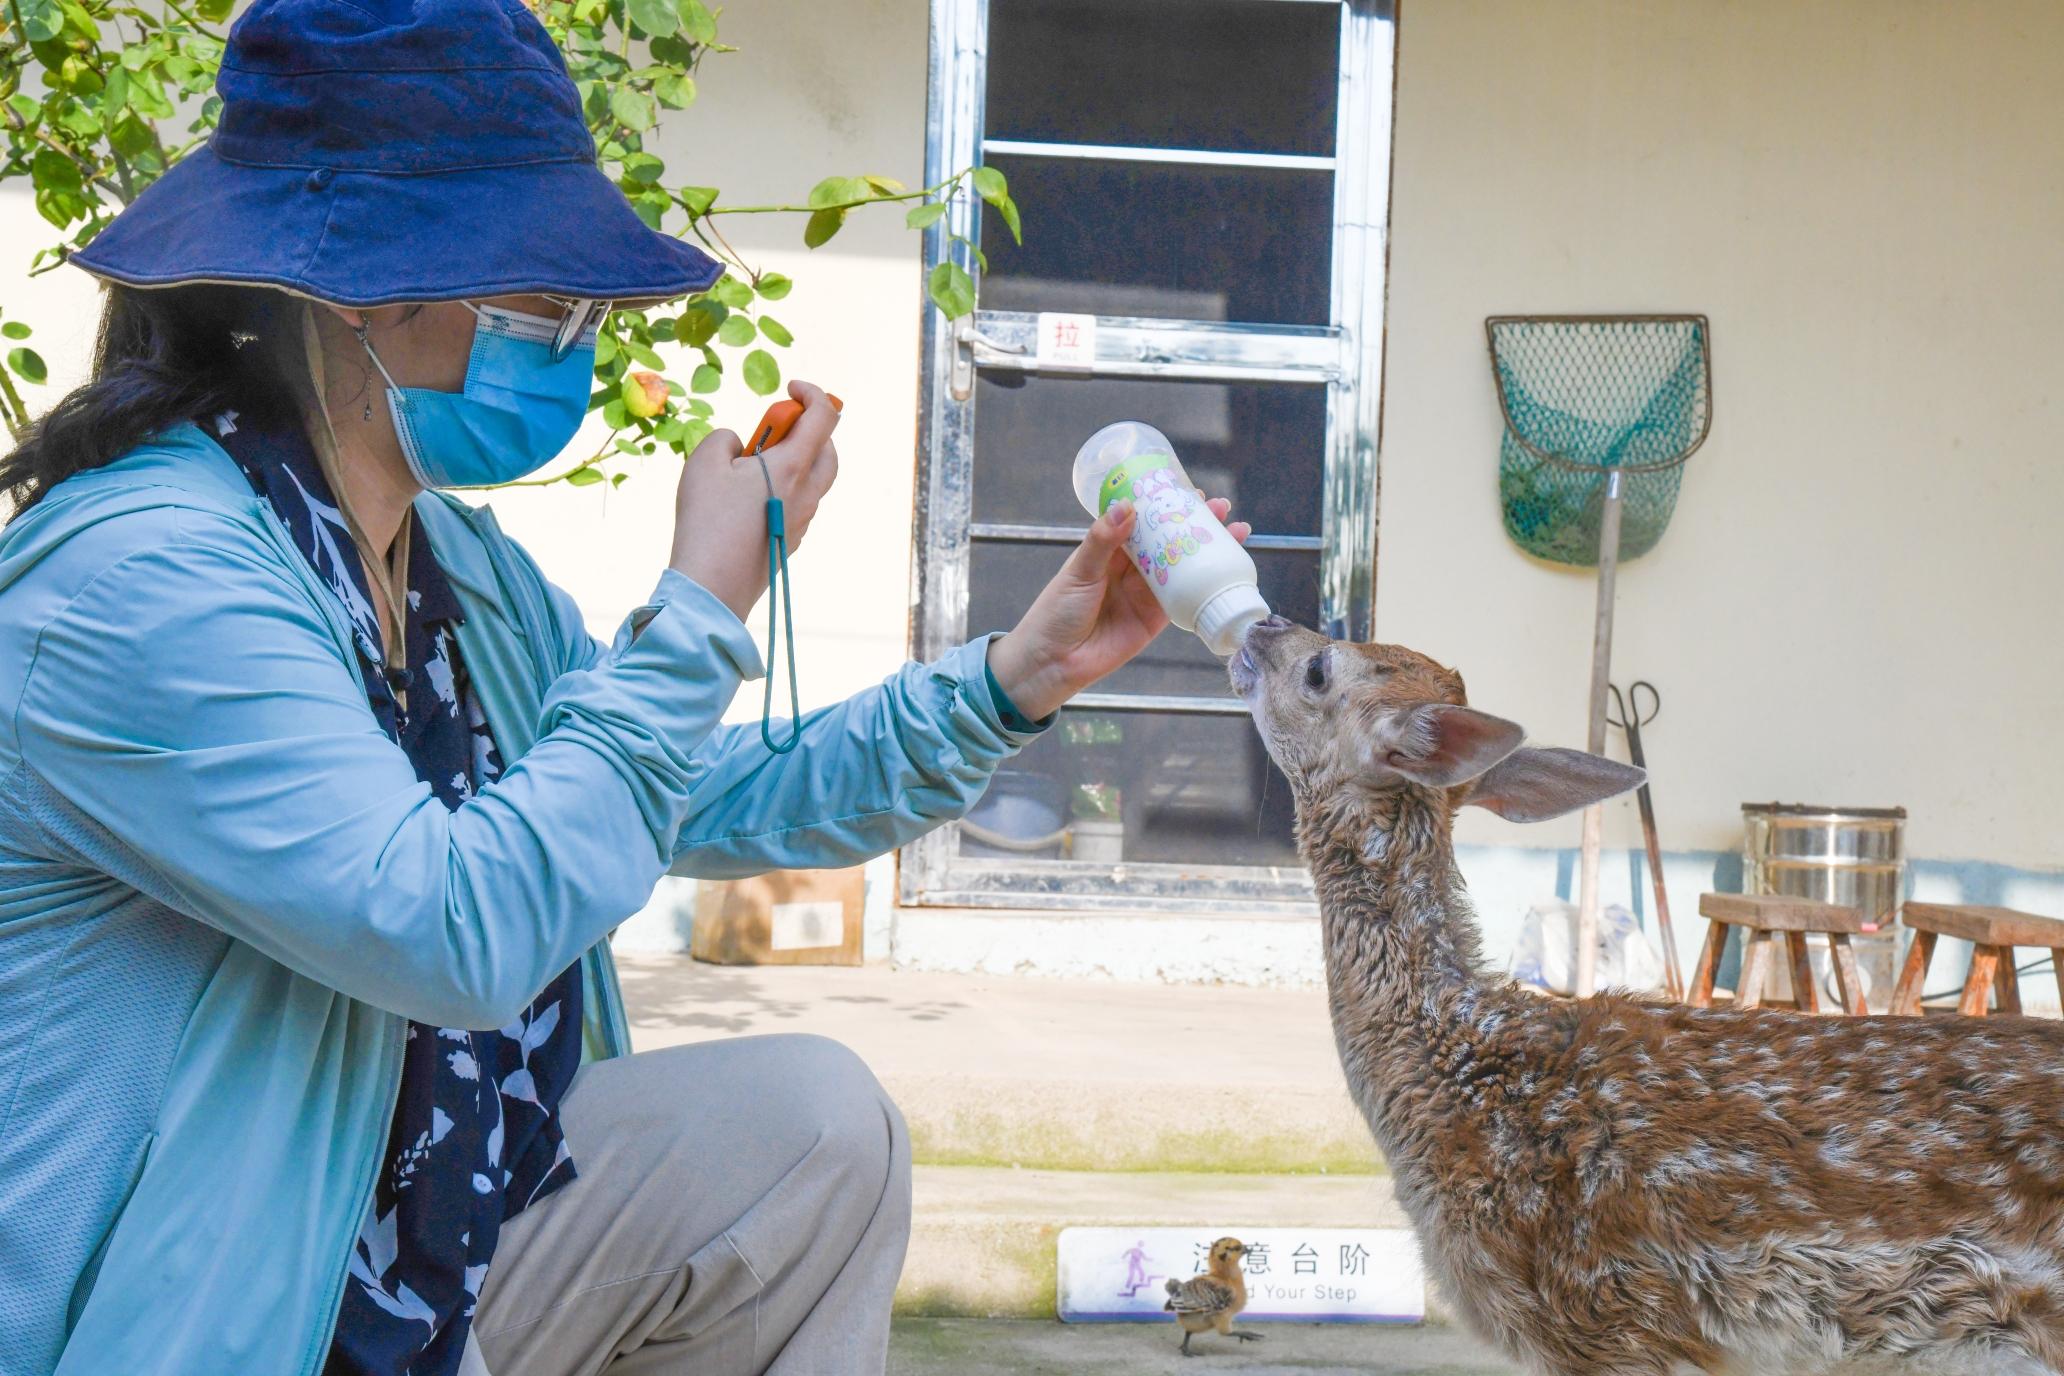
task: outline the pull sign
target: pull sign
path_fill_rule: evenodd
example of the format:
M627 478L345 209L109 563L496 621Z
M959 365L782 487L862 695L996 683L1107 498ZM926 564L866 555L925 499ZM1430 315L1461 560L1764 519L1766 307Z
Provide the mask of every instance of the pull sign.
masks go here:
M1097 360L1097 319L1094 315L1050 312L1040 312L1037 318L1036 361L1041 369L1091 369Z

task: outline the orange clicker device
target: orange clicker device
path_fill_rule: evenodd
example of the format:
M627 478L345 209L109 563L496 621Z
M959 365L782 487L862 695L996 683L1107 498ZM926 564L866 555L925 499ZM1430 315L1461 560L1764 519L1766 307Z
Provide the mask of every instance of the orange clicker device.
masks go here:
M746 455L757 455L785 438L804 411L803 404L792 399L784 399L771 405L758 423L745 446ZM835 410L842 413L844 403L835 395L827 393L826 396Z

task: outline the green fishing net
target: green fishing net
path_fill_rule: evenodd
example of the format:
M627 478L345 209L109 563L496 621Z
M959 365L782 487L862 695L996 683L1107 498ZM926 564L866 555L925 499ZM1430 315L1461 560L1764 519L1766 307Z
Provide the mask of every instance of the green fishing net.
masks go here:
M1685 460L1703 441L1710 423L1711 391L1706 321L1698 316L1664 317L1498 317L1487 322L1494 372L1504 420L1499 469L1500 502L1508 535L1530 554L1565 565L1595 566L1609 478L1618 471L1623 501L1619 558L1636 558L1657 544L1675 509Z

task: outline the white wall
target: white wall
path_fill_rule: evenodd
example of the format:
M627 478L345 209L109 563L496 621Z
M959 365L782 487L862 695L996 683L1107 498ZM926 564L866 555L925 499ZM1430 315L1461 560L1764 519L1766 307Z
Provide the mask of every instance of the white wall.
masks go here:
M815 252L803 248L801 215L735 216L722 220L722 234L755 266L794 277L793 295L767 309L796 334L796 344L781 354L785 375L819 382L847 403L838 435L841 480L792 565L800 679L806 708L841 698L889 673L906 656L921 289L918 236L903 228L901 207L881 207L854 216L833 243ZM667 127L660 150L671 180L720 187L726 204L800 203L820 176L881 173L918 186L922 172L926 14L921 3L776 4L750 0L725 8L721 35L743 51L704 61L698 103ZM598 627L612 624L645 596L666 555L676 466L670 458L647 461L621 489L542 490L498 496L493 502L506 525L577 598ZM716 398L719 423L746 432L768 403L733 380ZM731 716L757 718L760 686L748 685ZM764 645L764 606L750 624ZM785 677L776 710L786 714Z
M1676 517L1656 552L1622 571L1616 672L1658 683L1665 707L1646 737L1669 849L1738 848L1740 802L1780 799L1909 807L1912 853L2029 866L2064 866L2064 637L2056 600L2064 581L2064 357L2055 337L2064 306L2064 6L2033 0L1948 7L1885 1L1698 0L1636 7L1610 0L1406 0L1401 42L1378 592L1378 632L1460 666L1476 701L1563 743L1582 744L1594 591L1590 576L1528 561L1502 534L1495 485L1498 421L1481 326L1489 313L1692 310L1712 317L1716 406L1711 440L1691 462ZM1573 844L1575 824L1521 829L1481 816L1464 837L1508 845ZM1608 838L1638 846L1629 806Z

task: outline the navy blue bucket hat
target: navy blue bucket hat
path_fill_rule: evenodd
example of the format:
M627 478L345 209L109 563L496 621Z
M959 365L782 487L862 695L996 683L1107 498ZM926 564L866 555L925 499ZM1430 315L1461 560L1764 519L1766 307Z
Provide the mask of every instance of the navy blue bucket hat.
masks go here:
M723 267L687 243L648 228L598 166L575 87L549 34L517 0L259 0L232 30L218 79L222 118L209 143L173 167L72 259L97 276L141 288L207 281L267 285L352 308L528 293L615 300L663 299L708 288Z

